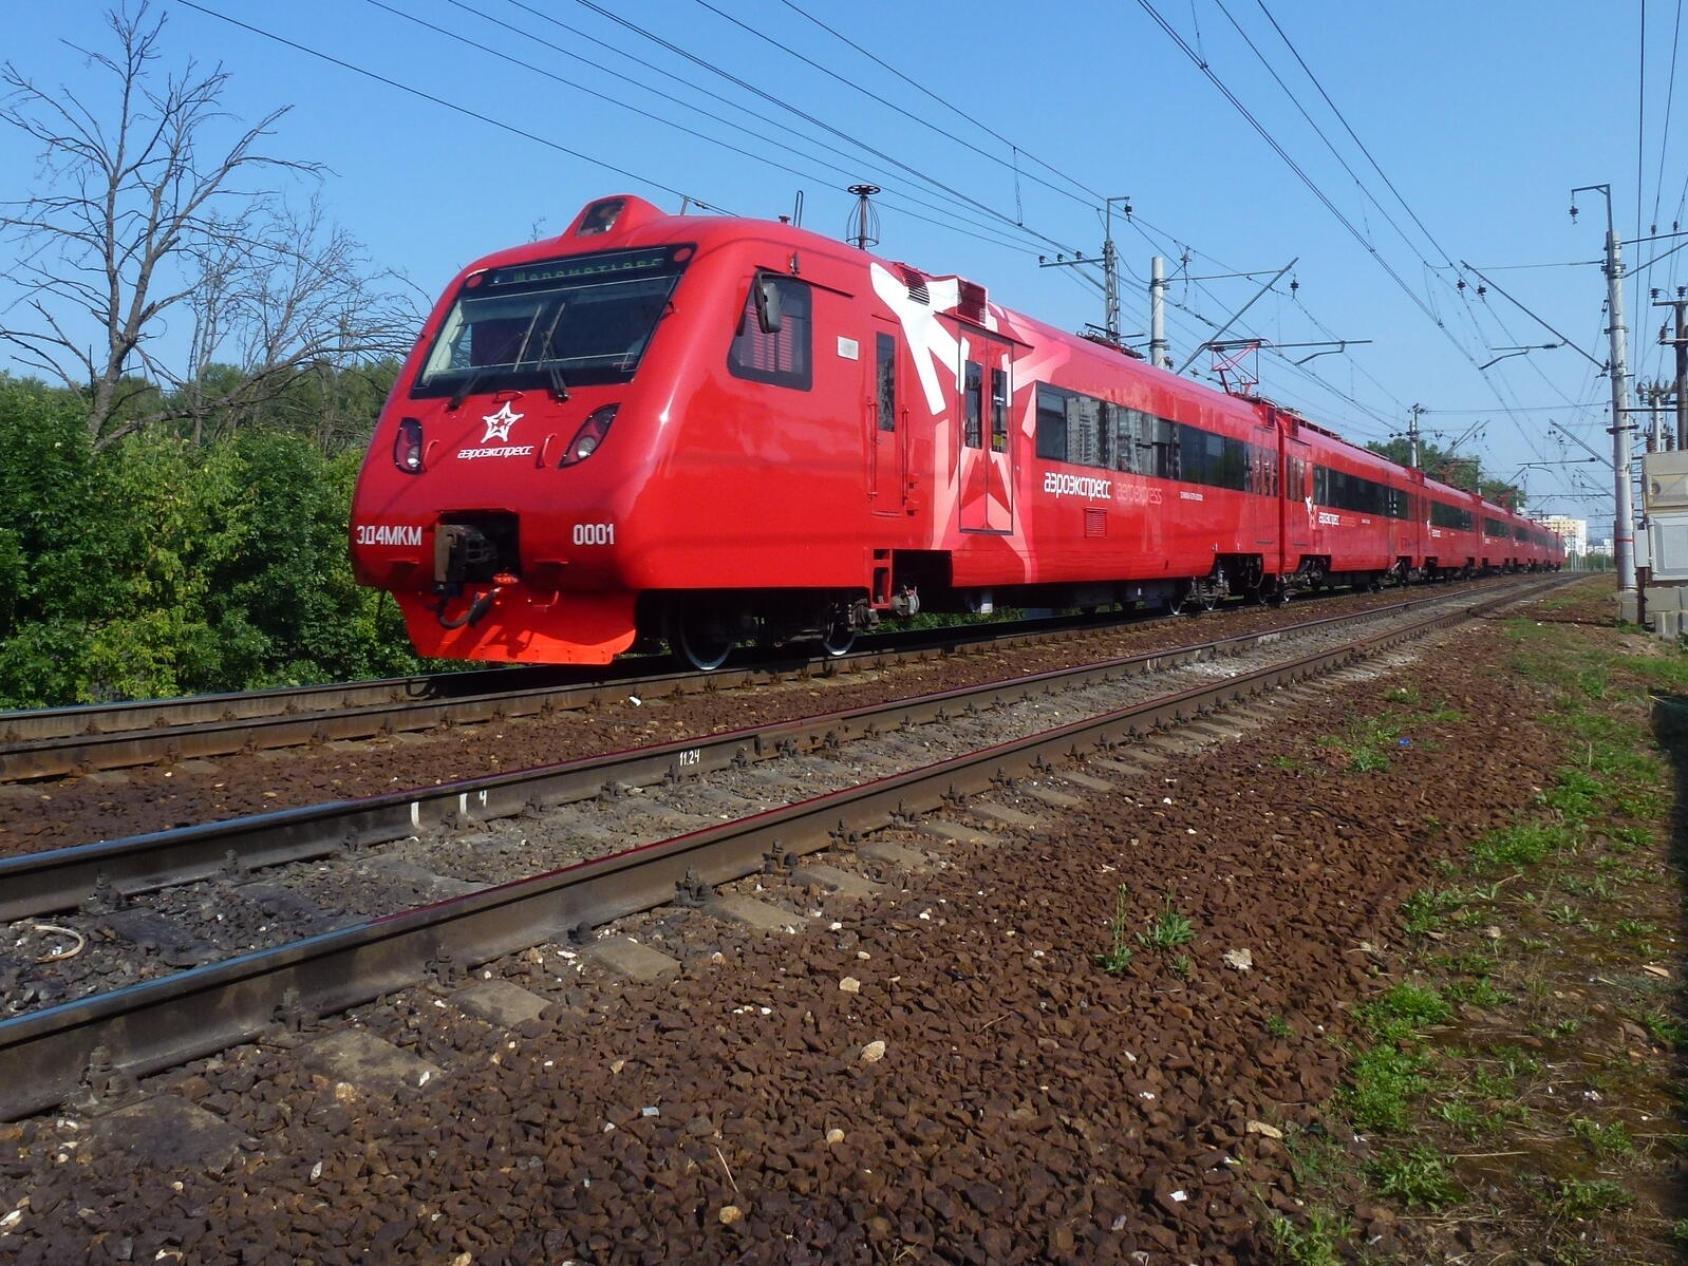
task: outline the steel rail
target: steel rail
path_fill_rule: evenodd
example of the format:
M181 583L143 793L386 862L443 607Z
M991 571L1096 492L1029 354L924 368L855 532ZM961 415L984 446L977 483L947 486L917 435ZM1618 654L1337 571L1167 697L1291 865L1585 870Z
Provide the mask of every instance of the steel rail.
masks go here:
M842 657L780 655L707 673L674 670L668 657L621 661L606 671L566 666L533 666L432 674L339 684L196 696L177 699L0 712L0 782L21 781L337 741L352 741L455 724L474 724L590 708L635 692L648 699L769 684L782 680L873 671L897 664L1087 637L1145 620L1139 612L934 630L902 630L864 639L872 644Z
M622 661L607 671L564 666L536 666L423 675L341 684L63 708L0 712L0 782L58 777L78 773L386 735L589 708L634 693L650 699L768 684L786 679L873 671L895 664L1090 636L1144 620L1141 612L933 630L905 630L874 636L864 648L839 657L784 654L708 673L674 670L669 657Z
M673 901L678 890L722 884L755 872L771 857L793 858L964 800L1028 769L1110 748L1125 738L1324 672L1539 592L1545 586L1514 590L1307 656L1159 697L930 765L694 832L283 945L0 1021L0 1119L13 1119L63 1103L93 1078L142 1076L256 1037L281 1022L295 1024L366 1002L433 976L450 981L468 968L550 939Z
M222 876L233 880L263 869L340 854L438 829L544 810L628 788L830 745L1042 693L1054 693L1228 655L1340 626L1370 622L1457 600L1444 595L1331 615L1283 627L740 729L370 797L286 809L0 859L0 923L72 909L86 902L126 898L174 885Z

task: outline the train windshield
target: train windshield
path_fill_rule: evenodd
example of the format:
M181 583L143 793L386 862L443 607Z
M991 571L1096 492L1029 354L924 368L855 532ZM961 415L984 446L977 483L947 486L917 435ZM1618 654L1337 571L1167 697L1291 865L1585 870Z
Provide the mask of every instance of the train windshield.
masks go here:
M411 394L415 396L457 395L477 391L629 382L632 378L692 250L688 245L596 253L489 270L468 278L440 329Z

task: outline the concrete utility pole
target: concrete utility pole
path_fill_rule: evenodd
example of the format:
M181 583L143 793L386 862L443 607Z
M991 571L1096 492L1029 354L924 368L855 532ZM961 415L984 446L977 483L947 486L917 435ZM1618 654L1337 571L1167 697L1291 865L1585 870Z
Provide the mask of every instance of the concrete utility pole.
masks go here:
M1679 450L1688 448L1688 296L1688 287L1678 287L1675 300L1655 300L1654 307L1673 307L1675 314L1674 338L1667 338L1668 325L1660 330L1660 344L1674 347L1676 364L1675 381L1676 427L1675 448Z
M1620 243L1613 222L1611 191L1609 183L1572 189L1572 196L1585 191L1600 191L1606 199L1607 222L1605 271L1608 283L1610 365L1615 492L1614 539L1614 561L1621 590L1630 591L1636 588L1633 543L1634 526L1631 479L1631 453L1626 342L1627 334L1623 304L1623 266ZM1577 211L1573 202L1573 222Z
M1421 465L1420 456L1420 443L1419 416L1427 410L1421 404L1415 403L1409 408L1410 416L1408 427L1408 436L1410 448L1410 466L1415 469L1419 469Z
M1172 368L1165 328L1165 262L1163 257L1156 255L1151 259L1151 275L1149 288L1150 310L1150 363L1158 368Z

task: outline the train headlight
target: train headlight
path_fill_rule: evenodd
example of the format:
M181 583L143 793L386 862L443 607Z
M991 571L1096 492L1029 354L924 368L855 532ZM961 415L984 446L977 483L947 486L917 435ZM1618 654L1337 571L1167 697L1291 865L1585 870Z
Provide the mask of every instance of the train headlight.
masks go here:
M422 472L424 464L423 451L423 430L421 422L414 418L403 418L400 423L394 440L393 459L395 466L404 473L417 474Z
M619 409L618 403L601 407L590 414L569 443L558 464L560 469L582 462L594 453L604 440Z

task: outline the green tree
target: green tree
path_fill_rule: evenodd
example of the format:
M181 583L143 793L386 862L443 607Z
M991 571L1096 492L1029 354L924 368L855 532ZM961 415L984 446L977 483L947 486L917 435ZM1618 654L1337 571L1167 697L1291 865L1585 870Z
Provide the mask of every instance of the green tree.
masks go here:
M0 704L27 706L212 691L413 671L418 666L391 600L354 582L347 553L347 522L362 446L324 453L316 436L256 423L198 443L160 427L96 451L79 394L0 376L0 443L9 459L0 469ZM370 414L355 428L367 434Z
M1522 511L1526 497L1522 489L1507 481L1481 477L1479 458L1454 455L1433 443L1421 439L1419 466L1429 477L1458 488L1479 492L1490 501ZM1411 446L1406 438L1393 438L1388 440L1367 442L1366 448L1402 465L1410 464Z

